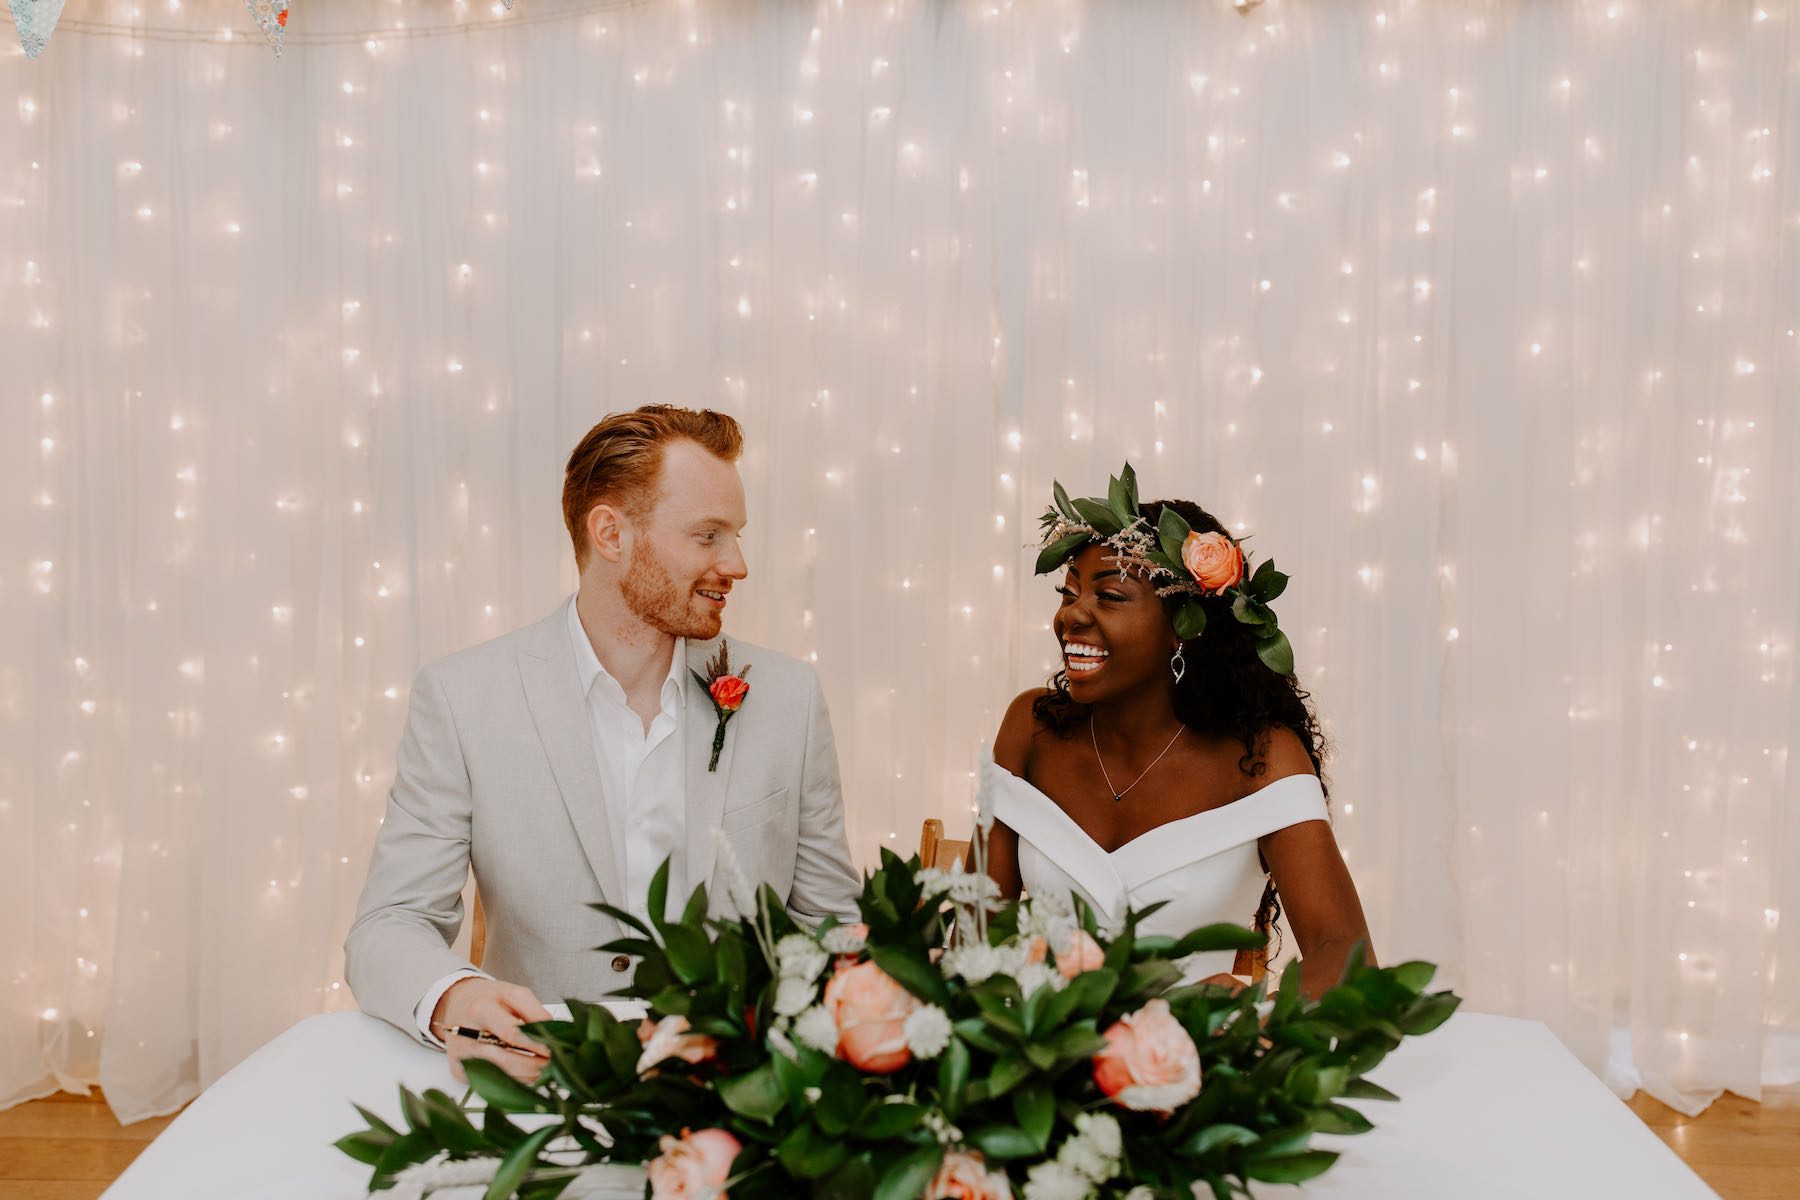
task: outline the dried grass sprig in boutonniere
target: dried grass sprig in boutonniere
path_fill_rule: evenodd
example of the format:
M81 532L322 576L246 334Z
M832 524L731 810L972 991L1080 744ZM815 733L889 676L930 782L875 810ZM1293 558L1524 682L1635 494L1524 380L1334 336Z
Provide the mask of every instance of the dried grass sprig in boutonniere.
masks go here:
M746 664L742 670L734 673L730 667L729 642L722 642L718 655L706 663L706 673L692 672L695 678L705 690L715 709L718 719L708 766L709 773L716 771L723 746L728 722L741 708L750 690L746 678L751 665Z

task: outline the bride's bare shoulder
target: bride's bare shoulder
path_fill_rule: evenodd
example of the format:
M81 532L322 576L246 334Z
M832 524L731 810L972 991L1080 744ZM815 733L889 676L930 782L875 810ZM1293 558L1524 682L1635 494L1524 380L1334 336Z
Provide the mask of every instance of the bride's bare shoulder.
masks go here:
M1036 738L1048 729L1035 710L1038 700L1055 693L1051 688L1032 688L1022 692L1010 703L995 737L993 752L996 763L1021 778L1025 777Z

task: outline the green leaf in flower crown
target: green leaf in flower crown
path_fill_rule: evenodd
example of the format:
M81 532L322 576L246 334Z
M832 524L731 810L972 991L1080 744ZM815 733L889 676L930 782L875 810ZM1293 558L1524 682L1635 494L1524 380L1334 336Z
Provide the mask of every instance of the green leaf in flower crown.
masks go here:
M1072 501L1081 519L1091 526L1104 538L1120 532L1125 523L1115 515L1107 504L1092 498L1077 498Z
M1294 673L1294 661L1292 648L1285 634L1277 629L1270 637L1258 639L1255 644L1259 659L1272 671L1279 675L1290 676Z
M1272 611L1247 593L1240 592L1233 598L1231 610L1235 618L1242 624L1264 629L1274 626L1276 618Z
M561 1125L549 1125L534 1131L507 1153L484 1195L483 1200L503 1200L514 1195L536 1163L537 1156L548 1142L561 1131Z
M1063 486L1058 482L1053 482L1053 493L1056 506L1063 516L1072 522L1079 521L1079 516Z
M1130 495L1130 488L1119 478L1109 478L1108 491L1108 507L1114 517L1118 519L1121 528L1128 526L1136 519L1137 514Z
M1181 563L1186 540L1191 532L1191 528L1179 512L1170 506L1164 506L1160 513L1158 524L1158 538L1163 552L1173 563Z
M1140 503L1138 482L1135 470L1130 463L1126 462L1118 478L1126 491L1126 509L1135 520L1137 516Z
M1274 569L1274 560L1270 559L1264 562L1257 568L1246 589L1264 603L1270 603L1282 595L1289 581L1289 576Z
M912 1152L884 1173L874 1192L874 1200L918 1200L938 1171L944 1155L943 1146L935 1143Z
M770 1064L766 1062L754 1070L721 1078L713 1085L721 1100L734 1112L751 1120L769 1122L783 1109L785 1096Z
M1031 1139L1039 1153L1046 1151L1056 1112L1055 1098L1049 1086L1040 1082L1021 1087L1012 1093L1014 1115L1020 1129Z
M1176 612L1173 623L1175 634L1185 642L1201 636L1206 628L1207 618L1201 603L1196 599L1190 599Z
M1294 1153L1247 1159L1243 1166L1243 1173L1249 1178L1264 1182L1283 1183L1300 1183L1320 1175L1336 1161L1338 1153L1319 1150L1306 1150Z

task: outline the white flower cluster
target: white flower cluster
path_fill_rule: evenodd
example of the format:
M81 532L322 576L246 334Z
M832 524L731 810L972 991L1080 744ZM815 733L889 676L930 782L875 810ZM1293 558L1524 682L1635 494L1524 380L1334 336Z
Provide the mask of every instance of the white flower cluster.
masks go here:
M959 976L971 984L980 983L998 974L1015 975L1024 964L1026 946L1016 943L995 946L984 943L970 942L947 949L940 961L940 968L947 979Z
M953 1029L949 1016L939 1006L926 1004L916 1009L906 1017L903 1026L907 1046L915 1058L925 1060L936 1058L948 1045Z
M951 890L952 873L938 868L925 868L917 873L916 878L923 890L923 900L930 901L946 894Z
M956 1147L961 1145L963 1138L961 1129L950 1123L937 1109L927 1109L922 1119L922 1123L934 1136L939 1143L947 1147Z
M838 1040L838 1031L833 1015L820 1004L808 1008L796 1018L793 1028L794 1037L800 1042L826 1055L836 1055Z
M796 1016L813 1004L817 994L816 980L830 960L828 951L806 933L792 933L781 938L775 946L778 972L777 995L773 1006L779 1016Z
M834 926L820 937L820 944L825 951L833 955L847 955L860 954L866 945L866 935L859 926Z
M1107 1113L1082 1113L1076 1119L1077 1132L1063 1142L1055 1159L1036 1164L1029 1170L1024 1189L1025 1200L1090 1200L1098 1186L1116 1177L1121 1165L1122 1137L1117 1120Z
M1054 991L1061 990L1068 982L1055 968L1041 962L1026 962L1012 973L1019 985L1022 995L1028 999L1041 987L1048 986Z

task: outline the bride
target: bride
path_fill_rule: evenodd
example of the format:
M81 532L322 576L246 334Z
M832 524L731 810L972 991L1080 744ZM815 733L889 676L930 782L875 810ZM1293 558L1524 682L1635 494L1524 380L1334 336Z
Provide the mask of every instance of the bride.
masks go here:
M994 742L997 777L987 867L1006 895L1073 891L1093 906L1101 922L1122 921L1126 909L1169 902L1140 926L1144 932L1175 934L1215 921L1246 922L1268 934L1285 909L1302 956L1301 991L1313 998L1337 982L1352 946L1369 938L1358 895L1332 834L1320 771L1322 736L1293 671L1291 650L1269 606L1286 585L1269 560L1250 575L1241 547L1215 518L1187 500L1138 502L1130 465L1102 499L1070 500L1058 484L1055 506L1045 514L1038 574L1064 569L1053 626L1064 662L1049 687L1024 692L1011 704ZM1232 987L1232 954L1197 955L1188 976Z

